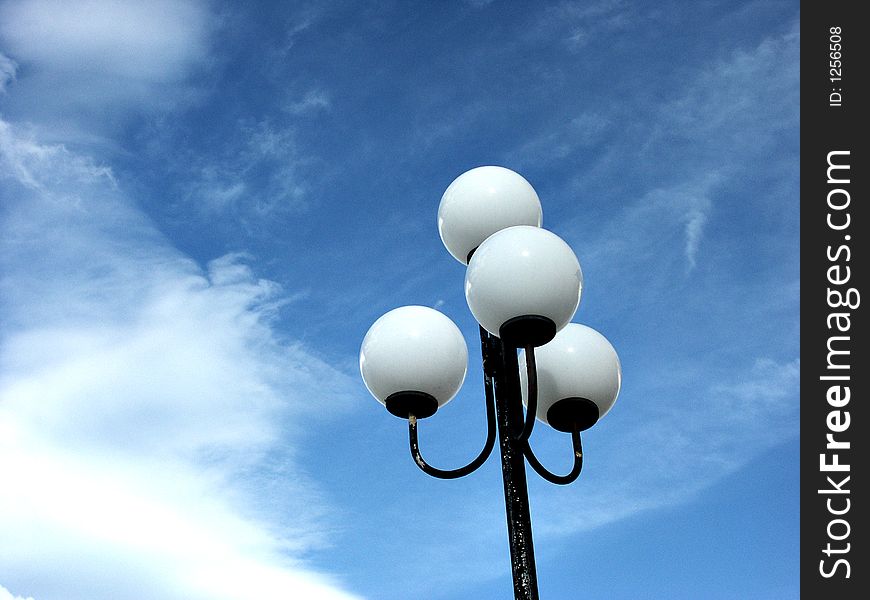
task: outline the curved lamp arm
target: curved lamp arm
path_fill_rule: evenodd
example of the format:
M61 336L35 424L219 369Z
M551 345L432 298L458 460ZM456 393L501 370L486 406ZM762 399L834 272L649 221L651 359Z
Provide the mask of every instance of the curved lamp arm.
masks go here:
M525 346L525 358L527 373L528 392L527 397L527 405L522 432L515 439L521 442L527 442L531 435L536 420L537 406L537 377L534 350L534 346Z
M572 470L566 475L562 476L556 475L547 470L537 459L528 443L523 446L523 452L530 465L544 479L552 483L562 485L569 484L578 478L582 469L583 463L581 440L579 432L571 432L574 455L574 464Z
M419 449L417 429L417 418L413 415L409 415L409 434L410 450L415 463L422 471L431 476L443 479L455 479L471 473L481 466L488 458L494 447L496 436L496 415L492 381L491 377L486 373L485 378L485 389L487 420L487 437L484 447L479 455L470 463L464 467L453 470L443 470L435 468L428 464L422 456Z

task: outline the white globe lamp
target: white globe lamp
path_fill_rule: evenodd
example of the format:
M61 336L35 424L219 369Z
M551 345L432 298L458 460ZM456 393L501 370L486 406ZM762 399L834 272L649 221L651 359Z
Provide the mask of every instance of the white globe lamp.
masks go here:
M581 268L578 260L570 246L552 232L534 226L515 226L501 230L487 238L474 253L466 271L465 292L469 308L476 319L488 332L501 338L504 343L514 347L539 346L546 343L571 320L579 304L583 281Z
M464 380L467 368L468 352L465 341L459 329L447 316L432 308L421 306L404 306L390 311L382 316L371 326L362 342L359 361L362 378L369 392L394 415L406 418L413 414L417 418L425 418L433 414L456 395Z
M621 365L615 350L608 340L594 328L572 322L559 332L552 341L534 350L537 378L537 418L560 431L568 432L585 430L593 425L609 411L615 402L621 386ZM528 381L525 369L520 369L520 378L524 404L528 404ZM525 350L519 358L521 365L525 359Z
M443 194L438 211L438 226L440 237L451 255L463 264L468 264L469 257L482 242L499 230L516 225L542 226L542 209L538 195L528 181L516 172L497 166L482 166L467 171L455 179Z

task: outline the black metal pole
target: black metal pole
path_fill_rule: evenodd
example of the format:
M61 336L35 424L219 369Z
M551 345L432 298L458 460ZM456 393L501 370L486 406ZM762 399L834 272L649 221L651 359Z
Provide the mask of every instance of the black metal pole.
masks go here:
M538 600L538 591L523 447L525 443L517 437L524 424L516 348L505 347L499 338L487 335L487 342L484 346L484 369L494 375L499 444L501 456L507 521L515 600Z

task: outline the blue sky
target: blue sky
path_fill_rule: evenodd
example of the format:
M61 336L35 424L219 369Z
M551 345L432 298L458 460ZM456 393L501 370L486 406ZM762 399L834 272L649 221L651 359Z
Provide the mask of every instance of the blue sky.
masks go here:
M571 487L553 487L530 473L530 494L542 598L798 598L799 294L799 6L797 2L378 2L223 3L202 1L6 0L0 11L0 600L349 598L455 600L508 597L511 587L499 465L496 457L465 480L439 481L420 473L408 456L406 426L371 399L358 376L358 346L373 320L405 303L434 306L456 321L472 348L468 377L456 399L419 427L424 453L433 465L451 469L476 455L485 434L476 327L463 296L464 268L440 245L435 216L442 191L462 172L485 163L510 167L531 181L542 201L545 226L571 243L584 269L585 291L575 319L605 333L620 354L624 380L618 404L584 439L585 472ZM543 463L564 472L571 461L568 437L540 426L531 440Z

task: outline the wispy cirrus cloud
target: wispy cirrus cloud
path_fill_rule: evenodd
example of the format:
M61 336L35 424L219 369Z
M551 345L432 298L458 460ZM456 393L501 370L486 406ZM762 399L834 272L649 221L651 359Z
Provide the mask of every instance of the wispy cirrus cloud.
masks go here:
M45 145L13 126L0 121L0 176L3 180L0 381L0 523L0 570L6 587L42 600L142 597L231 599L267 597L353 598L332 579L306 566L306 556L329 542L330 504L316 485L295 467L294 448L308 422L322 418L313 404L324 393L339 410L351 387L347 379L298 344L279 340L270 325L284 293L274 284L257 278L236 254L216 259L204 269L174 250L119 188L108 169L59 145ZM261 489L272 489L275 506L262 506Z
M689 274L696 266L704 229L713 205L712 199L722 184L723 177L714 170L684 183L652 190L623 210L620 218L602 228L597 242L584 244L584 258L592 263L607 263L620 262L625 265L636 265L648 263L653 256L658 269L667 269L682 261L684 273ZM682 250L675 254L674 249Z
M589 296L600 287L614 289L628 284L641 291L624 302L630 311L611 321L616 330L629 328L648 341L633 340L635 355L624 356L626 383L618 409L607 418L623 420L614 438L603 422L588 434L600 468L585 475L587 485L558 495L539 488L544 517L535 524L544 534L555 536L586 530L651 509L682 503L773 447L796 437L799 430L799 361L793 352L797 345L796 324L761 351L758 342L751 351L741 330L767 320L783 325L785 307L798 308L797 273L785 260L798 250L795 231L792 248L782 247L775 270L766 264L764 242L744 237L736 225L716 222L741 211L785 211L785 219L795 210L796 184L790 177L798 154L784 151L781 145L795 142L799 112L799 35L795 21L784 32L704 65L680 92L649 107L638 107L640 122L627 122L634 138L615 131L613 140L575 180L570 189L581 195L604 179L618 188L620 169L629 168L649 173L649 185L604 222L590 223L585 213L565 227L588 276ZM662 344L661 328L671 328L670 337L683 327L695 335L707 330L712 340L695 350ZM760 274L715 270L732 268L729 255L752 251ZM554 132L551 138L565 145L564 160L579 160L585 147L583 139ZM582 494L583 515L562 511L565 495ZM542 435L541 454L558 456L565 449ZM759 298L745 314L735 314L733 307L745 296ZM765 174L773 183L760 184L759 162L776 155L776 162L765 163ZM596 474L609 472L631 474L617 482ZM731 323L710 325L709 319L731 314ZM740 366L726 359L740 354ZM577 318L587 319L582 305ZM719 237L708 240L711 228ZM535 141L545 146L546 136Z
M550 129L531 139L515 151L516 156L522 157L529 162L542 162L563 160L581 151L585 150L606 139L606 135L614 124L611 117L606 116L603 111L597 111L589 110L570 117L564 125L555 129Z
M771 147L784 132L792 131L799 117L800 45L799 20L793 20L783 32L769 36L753 47L737 49L695 72L687 85L676 95L663 103L652 121L655 125L646 147L652 153L659 153L663 146L677 144L679 148L690 147L695 150L687 164L690 168L702 168L711 164L745 164L748 159L768 154Z
M584 485L558 495L541 490L541 507L545 516L535 524L543 535L559 537L573 532L590 530L644 511L686 502L714 482L732 473L759 454L797 435L799 424L799 359L782 362L761 356L747 372L738 373L728 379L701 387L685 381L677 388L656 389L651 384L641 393L642 382L628 392L643 395L644 402L634 400L630 409L635 413L626 419L637 424L615 434L602 422L601 430L589 434L598 467L584 474ZM563 510L566 493L584 506L582 514ZM557 444L548 440L541 450L546 454L559 455ZM697 382L705 379L702 368L691 366ZM627 474L622 478L607 477L608 472Z
M262 217L278 213L305 210L307 203L308 182L302 171L308 159L299 145L294 128L288 125L277 125L267 119L255 123L245 120L238 123L233 145L223 148L216 154L204 157L192 156L182 163L191 169L183 192L187 202L207 214L242 215L245 219ZM313 106L300 107L301 111L314 110ZM315 105L319 100L311 100Z
M1 52L0 53L0 94L6 93L6 89L15 79L18 66L16 62Z
M704 236L716 207L715 197L732 195L734 190L758 178L758 165L772 154L782 140L796 130L799 117L799 33L796 20L783 33L766 38L753 48L737 50L698 69L682 89L656 103L637 107L636 114L603 112L593 123L622 123L623 131L607 128L613 137L589 149L589 135L554 133L534 139L518 155L527 161L534 161L539 147L551 161L582 162L590 155L593 159L579 170L571 185L570 193L584 194L603 185L620 189L619 174L626 167L650 180L649 187L633 198L621 198L626 208L604 228L599 240L587 244L589 256L603 258L602 253L617 252L607 261L630 260L665 242L681 250L687 274L695 268L703 249ZM795 157L777 155L777 163L768 165L768 174L784 177ZM674 232L681 232L681 244L672 244ZM756 206L764 203L751 197L745 200Z
M597 38L606 39L621 30L631 27L637 20L637 9L623 0L598 0L594 2L582 2L567 0L549 7L544 11L535 28L538 35L559 37L570 52L578 52Z
M300 99L292 101L286 106L285 110L294 115L302 115L323 110L328 110L331 106L331 100L327 92L321 89L311 89L304 94Z

